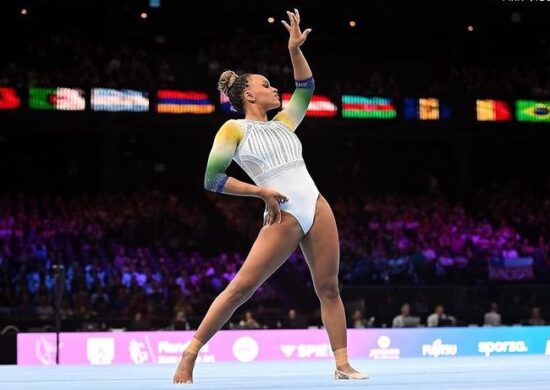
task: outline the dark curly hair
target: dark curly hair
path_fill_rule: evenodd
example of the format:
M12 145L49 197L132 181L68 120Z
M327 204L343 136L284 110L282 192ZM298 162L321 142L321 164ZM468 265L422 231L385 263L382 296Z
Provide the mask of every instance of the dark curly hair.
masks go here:
M222 73L218 82L218 90L228 96L231 104L237 111L244 113L244 91L249 85L249 78L251 74L247 73L238 76L234 71L227 70Z

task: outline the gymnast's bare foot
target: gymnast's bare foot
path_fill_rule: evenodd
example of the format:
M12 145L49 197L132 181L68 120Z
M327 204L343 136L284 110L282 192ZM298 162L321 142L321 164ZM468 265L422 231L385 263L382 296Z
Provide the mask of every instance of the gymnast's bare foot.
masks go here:
M177 368L173 378L173 384L193 384L193 379L192 375L197 355L188 352L184 352L182 356L181 360Z

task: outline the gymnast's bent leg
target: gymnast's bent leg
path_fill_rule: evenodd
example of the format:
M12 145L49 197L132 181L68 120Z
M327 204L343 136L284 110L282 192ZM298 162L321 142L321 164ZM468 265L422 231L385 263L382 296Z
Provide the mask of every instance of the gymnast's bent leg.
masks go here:
M262 227L245 261L233 280L229 284L212 303L196 332L188 348L184 352L173 378L173 383L193 383L192 374L196 358L200 348L228 321L235 310L250 298L258 287L274 272L283 264L297 247L299 242L303 236L303 232L295 217L288 213L282 211L281 223L274 222L270 225Z
M331 207L322 195L317 200L317 205L313 225L300 242L300 246L310 269L316 293L320 301L322 320L328 334L335 357L337 370L344 376L351 376L347 378L340 377L337 379L366 379L366 374L361 374L350 366L347 357L347 342L345 310L339 293L338 282L339 260L339 237L335 219Z

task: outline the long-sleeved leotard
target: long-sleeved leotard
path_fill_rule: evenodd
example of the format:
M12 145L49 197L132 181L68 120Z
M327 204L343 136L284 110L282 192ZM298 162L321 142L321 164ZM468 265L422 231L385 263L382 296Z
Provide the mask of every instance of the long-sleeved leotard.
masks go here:
M242 139L244 132L237 120L227 120L218 131L215 137L212 148L210 152L207 164L204 182L204 186L208 190L220 193L228 178L225 172L232 160L238 145Z
M314 80L310 79L296 82L296 88L287 107L276 115L271 121L229 120L220 129L216 135L208 161L205 178L205 188L211 191L221 192L228 177L225 172L233 158L258 186L275 188L290 200L280 205L280 209L295 215L306 234L312 224L316 201L319 193L305 166L302 156L302 144L294 132L304 117L314 89Z

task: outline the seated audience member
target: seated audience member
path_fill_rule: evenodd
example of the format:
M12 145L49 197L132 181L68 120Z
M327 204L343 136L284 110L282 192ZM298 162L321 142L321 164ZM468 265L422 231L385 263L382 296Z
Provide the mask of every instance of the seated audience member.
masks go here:
M494 301L491 305L491 307L490 311L485 314L484 317L484 325L487 326L500 326L501 324L501 316L498 312L498 306Z
M536 306L531 308L530 314L530 318L526 320L522 321L522 325L533 326L541 326L546 324L545 320L541 317L540 308Z
M253 316L252 312L248 311L246 311L243 319L239 322L239 327L243 328L252 329L256 329L261 328L261 326L256 320Z
M288 317L286 323L286 327L290 329L300 329L307 328L308 326L307 318L303 315L302 314L298 314L296 310L294 309L290 309L288 315Z
M186 317L186 315L184 311L178 311L176 314L174 319L171 324L169 328L171 330L190 330L191 328L190 324Z
M452 316L445 314L445 310L443 305L439 304L435 306L435 312L429 316L427 320L427 327L433 327L452 326L456 325L456 319Z
M411 307L408 303L402 304L401 311L400 309L401 314L395 317L392 323L392 327L396 328L407 327L416 327L419 325L420 321L419 317L415 317L410 315L411 311Z
M356 309L353 314L351 318L351 323L353 328L365 328L367 325L367 321L363 316L362 311L358 309Z
M128 330L133 331L148 331L152 329L152 325L150 320L143 318L143 316L141 312L137 312L134 317L134 318L130 323L128 327Z

